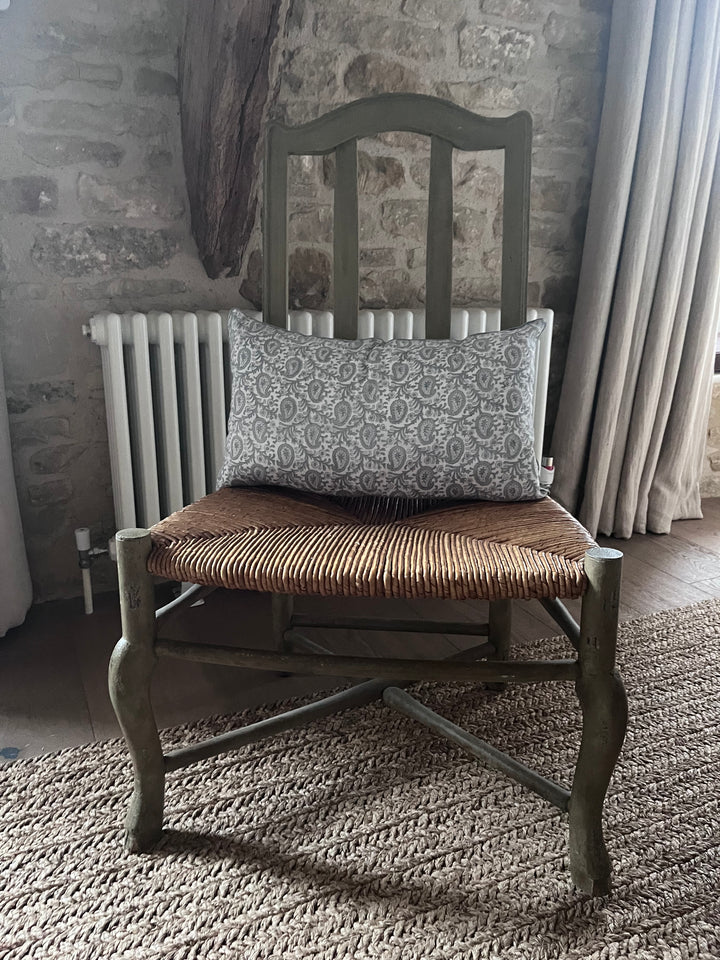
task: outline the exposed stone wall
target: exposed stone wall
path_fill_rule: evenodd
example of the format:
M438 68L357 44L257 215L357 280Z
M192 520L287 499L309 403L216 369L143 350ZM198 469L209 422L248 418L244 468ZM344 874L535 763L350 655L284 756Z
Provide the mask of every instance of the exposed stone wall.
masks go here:
M19 498L37 600L77 594L80 586L72 530L87 523L100 544L114 529L99 350L82 336L81 327L95 311L181 307L225 307L238 301L237 281L209 281L199 263L187 220L176 89L176 55L183 5L176 0L16 0L0 16L0 341L5 371ZM110 562L96 565L97 584L111 583L115 573Z
M558 317L549 417L553 419L576 289L602 99L611 0L388 0L379 6L366 0L294 0L283 38L274 115L291 123L305 122L348 100L381 92L404 91L438 95L478 112L501 116L525 108L533 115L534 131L529 304L554 307ZM391 134L360 143L359 166L361 197L361 299L364 306L418 306L424 302L424 256L429 145L425 138ZM454 302L459 305L499 301L502 167L500 155L455 155ZM317 158L302 158L293 165L290 178L291 296L296 306L331 307L332 165ZM259 230L250 246L242 292L257 304L260 300L261 257Z
M707 433L706 445L700 482L700 493L702 497L720 497L720 376L716 375L712 388L712 395Z

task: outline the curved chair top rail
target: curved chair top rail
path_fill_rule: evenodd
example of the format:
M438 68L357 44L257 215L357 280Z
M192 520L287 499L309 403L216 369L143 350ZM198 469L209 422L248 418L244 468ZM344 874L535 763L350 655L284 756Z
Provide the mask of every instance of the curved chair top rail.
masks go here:
M274 145L292 155L312 155L329 153L350 140L367 138L386 132L406 132L438 137L451 143L454 148L467 151L505 149L531 137L532 120L528 112L520 111L503 118L480 116L449 101L427 95L405 93L401 94L383 94L347 103L314 120L293 127L274 120L269 124L268 135L274 139Z
M418 94L384 94L348 103L315 120L293 127L275 121L269 124L266 144L263 215L263 304L266 321L285 327L288 309L287 188L288 156L327 154L334 151L336 167L333 240L334 308L336 337L355 338L359 310L357 140L392 131L411 132L430 137L431 145L427 230L426 283L426 335L430 340L449 337L452 292L453 198L452 151L504 150L503 240L501 302L503 327L514 327L526 321L529 230L531 118L525 110L503 118L480 116L445 100Z

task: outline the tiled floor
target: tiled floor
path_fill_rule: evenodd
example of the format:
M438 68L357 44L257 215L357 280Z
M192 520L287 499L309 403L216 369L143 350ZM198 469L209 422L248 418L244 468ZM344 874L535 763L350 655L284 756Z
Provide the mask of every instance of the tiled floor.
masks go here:
M80 599L34 606L24 624L0 640L0 762L119 735L105 683L109 656L120 630L116 595L108 594L96 598L96 613L85 617ZM720 595L720 499L704 501L705 520L677 522L668 536L635 536L629 541L601 540L625 552L621 617L627 619ZM154 683L154 700L159 726L167 726L214 714L225 713L311 691L337 686L337 681L281 677L275 674L166 660L159 662ZM217 593L170 628L169 635L186 638L210 636L215 627L225 633L228 623L235 624L244 645L269 645L269 601L264 595ZM415 635L371 637L345 631L335 636L333 647L339 653L381 653L380 644L388 655L444 656L474 641L468 639ZM437 618L440 614L457 619L481 616L483 604L461 602L449 612L445 603L392 601L388 616L406 616L411 612ZM514 619L517 635L522 641L559 632L538 604L515 604ZM388 607L374 601L359 601L341 606L345 614L375 615L388 612Z

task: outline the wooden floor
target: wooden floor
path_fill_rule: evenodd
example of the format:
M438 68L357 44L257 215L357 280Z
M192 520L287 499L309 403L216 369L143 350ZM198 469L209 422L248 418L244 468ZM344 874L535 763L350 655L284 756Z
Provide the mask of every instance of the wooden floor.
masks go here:
M79 600L50 603L32 608L24 625L10 632L0 643L0 762L119 735L107 693L106 680L108 658L120 631L116 595L97 597L97 612L86 618ZM628 541L600 540L603 545L615 546L625 553L621 618L628 619L720 596L720 499L704 501L704 520L678 521L668 536L637 535ZM163 660L159 663L154 683L154 702L159 726L167 726L336 686L338 681L280 677L274 674ZM248 645L269 646L269 605L267 596L217 592L203 606L190 609L181 635L174 627L172 636L187 638L209 637L215 624L235 623L238 641ZM411 635L389 638L345 632L335 635L333 646L338 653L441 657L474 642L466 638ZM433 618L474 619L483 616L484 604L463 601L451 605L429 601L387 603L361 600L342 606L346 614L404 616L411 612ZM557 628L537 603L514 604L515 633L518 642L558 634ZM302 601L301 609L312 609L310 601ZM580 603L569 605L577 616Z

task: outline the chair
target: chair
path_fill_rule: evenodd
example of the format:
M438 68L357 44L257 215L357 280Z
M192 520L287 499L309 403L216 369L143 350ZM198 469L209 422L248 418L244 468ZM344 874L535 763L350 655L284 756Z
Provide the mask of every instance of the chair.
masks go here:
M134 764L134 790L126 822L126 849L137 853L151 848L162 832L165 773L308 721L377 700L414 718L530 788L569 815L569 860L573 881L583 892L607 894L612 873L601 826L603 800L624 738L627 710L625 691L615 667L621 553L598 547L579 523L550 498L510 504L484 501L445 503L371 498L337 499L276 488L223 488L148 529L122 530L117 535L123 635L112 654L109 691ZM264 245L264 320L285 329L288 305L286 164L290 154L336 154L334 267L336 337L355 338L358 318L357 139L389 131L410 131L431 136L426 312L428 340L450 335L452 234L452 150L504 149L505 157L503 232L502 322L512 328L526 321L530 162L530 117L526 113L490 120L429 96L383 95L350 103L295 129L276 123L269 126L265 166ZM306 674L362 678L357 686L276 717L163 756L150 700L150 677L158 655ZM417 701L404 687L417 679L483 682L498 690L515 683L573 680L582 709L582 738L571 790L554 783L452 724ZM158 629L185 604L218 587L272 592L277 652L158 639ZM310 595L470 598L489 600L489 624L338 618L318 622L293 611L294 596ZM337 656L303 636L303 628L323 626L357 629L469 633L487 638L462 657L435 661ZM510 660L511 603L539 599L567 636L578 655L568 659L540 661ZM196 585L156 613L153 601L153 575ZM582 597L581 623L574 622L561 600ZM377 558L372 566L357 559L371 554Z

